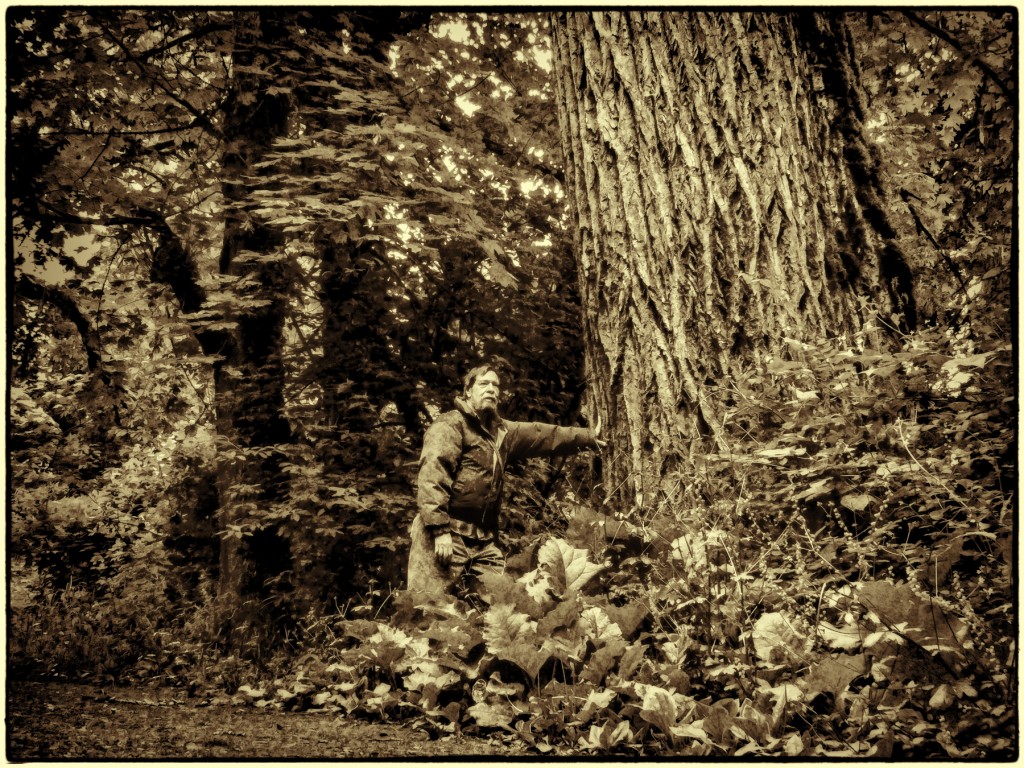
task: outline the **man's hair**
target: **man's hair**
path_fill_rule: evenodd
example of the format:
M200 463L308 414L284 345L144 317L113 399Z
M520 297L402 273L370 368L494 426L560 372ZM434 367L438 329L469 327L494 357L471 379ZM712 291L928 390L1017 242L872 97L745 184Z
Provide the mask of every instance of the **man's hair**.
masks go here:
M472 368L465 376L463 381L464 391L468 392L479 377L488 372L495 373L501 380L501 374L497 367L491 364L484 364Z

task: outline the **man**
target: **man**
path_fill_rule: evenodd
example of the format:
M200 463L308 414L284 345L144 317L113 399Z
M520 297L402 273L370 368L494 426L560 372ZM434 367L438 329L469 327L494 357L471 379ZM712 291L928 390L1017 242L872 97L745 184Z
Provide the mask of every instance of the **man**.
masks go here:
M594 429L561 427L544 423L507 421L497 413L501 379L494 368L486 365L474 368L465 376L463 397L455 399L456 409L440 415L425 434L419 468L417 497L418 513L412 523L407 587L434 599L450 592L464 575L478 576L487 572L502 572L505 557L497 545L504 470L508 463L533 457L569 455L589 448L602 448L606 442L599 439L600 421Z

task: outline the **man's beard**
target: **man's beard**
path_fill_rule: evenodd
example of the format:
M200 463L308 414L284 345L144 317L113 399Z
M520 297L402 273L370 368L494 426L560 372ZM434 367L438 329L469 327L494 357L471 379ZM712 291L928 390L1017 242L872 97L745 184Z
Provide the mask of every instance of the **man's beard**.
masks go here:
M496 401L487 400L482 402L479 407L475 409L478 416L483 421L490 424L498 418L498 414L497 409L498 405Z

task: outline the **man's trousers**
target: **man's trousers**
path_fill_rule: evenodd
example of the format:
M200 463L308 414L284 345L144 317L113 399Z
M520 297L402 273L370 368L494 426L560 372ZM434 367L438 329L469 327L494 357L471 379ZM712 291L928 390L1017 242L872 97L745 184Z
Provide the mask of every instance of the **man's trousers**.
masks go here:
M429 598L441 598L472 587L471 582L484 573L503 573L505 565L505 558L492 539L479 540L452 533L453 550L450 562L446 567L439 563L435 554L433 536L426 529L420 516L416 515L411 525L407 588L422 593Z

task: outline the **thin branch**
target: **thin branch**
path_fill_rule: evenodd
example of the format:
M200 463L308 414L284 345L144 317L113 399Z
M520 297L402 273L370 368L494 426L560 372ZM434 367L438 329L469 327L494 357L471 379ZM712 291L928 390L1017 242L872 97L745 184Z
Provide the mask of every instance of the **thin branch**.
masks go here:
M102 310L103 301L105 297L105 288L115 259L128 242L127 238L119 241L117 248L111 256L100 289L100 295L98 299L95 314L95 324L97 336L99 336L99 330L100 314Z
M459 98L468 94L480 87L485 82L495 73L492 72L486 73L473 85L460 92L457 92L455 98Z
M91 372L100 368L101 358L98 336L87 318L73 299L58 288L46 285L27 275L20 275L14 284L14 295L20 298L44 302L57 308L77 329L85 349L88 367Z
M87 217L60 210L44 200L38 200L39 206L54 215L55 219L62 223L69 223L90 226L106 226L129 225L151 226L155 223L153 219L140 216L114 215L103 217Z
M178 133L196 129L207 130L198 118L190 123L177 126L163 126L151 129L129 129L112 128L105 130L94 130L83 128L69 128L54 132L49 135L66 136L145 136Z
M79 182L85 179L93 169L110 146L113 137L112 134L108 134L106 139L102 147L90 165L80 176L77 180Z
M947 43L973 65L977 67L996 84L1011 104L1015 104L1015 93L1008 83L1001 78L994 70L977 56L966 50L963 45L950 34L944 30L919 16L915 12L907 10L898 11L909 20Z
M144 51L138 54L138 58L143 61L166 52L185 43L205 36L216 32L231 31L232 25L221 23L212 23L170 41L161 46Z
M916 209L909 201L909 196L917 197L905 189L901 189L900 194L907 206L915 223L917 230L923 234L939 254L957 281L964 296L969 299L968 289L960 269L944 249L940 246L921 219Z
M209 117L185 99L175 93L159 78L150 76L146 69L144 62L140 62L134 53L99 19L93 14L92 19L125 54L128 58L137 68L142 76L148 78L153 82L173 100L195 117L198 122L214 135L221 139L221 133L213 124Z

